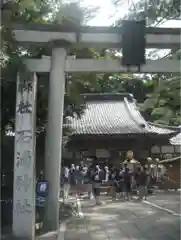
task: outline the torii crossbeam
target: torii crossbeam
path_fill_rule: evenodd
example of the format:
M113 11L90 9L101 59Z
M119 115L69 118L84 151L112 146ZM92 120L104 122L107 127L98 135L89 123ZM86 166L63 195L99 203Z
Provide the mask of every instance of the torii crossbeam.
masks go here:
M74 60L69 56L68 56L65 62L65 72L69 72L67 73L74 72L79 72L109 73L125 73L130 72L135 73L139 70L138 69L137 67L131 67L128 69L125 67L121 65L121 61L119 60L106 60L84 59L78 59ZM157 73L179 73L180 71L180 62L181 61L177 60L161 59L163 60L147 60L146 64L140 67L140 73L148 73L152 74ZM26 59L24 62L26 65L29 71L34 72L50 72L51 64L51 57L46 56L39 59Z
M59 25L51 25L47 24L43 25L33 24L28 25L14 25L13 30L14 35L16 40L20 42L26 43L31 42L38 44L46 43L53 40L62 39L69 41L71 43L81 47L90 47L113 48L121 48L121 27L78 27L78 28ZM175 47L180 47L180 39L181 29L163 28L146 28L146 36L147 48L169 49L173 49Z

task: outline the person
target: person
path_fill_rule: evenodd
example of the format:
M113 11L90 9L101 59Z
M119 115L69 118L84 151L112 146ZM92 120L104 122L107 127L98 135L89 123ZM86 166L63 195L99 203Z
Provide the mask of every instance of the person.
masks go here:
M87 186L88 198L91 199L93 198L92 182L92 175L93 165L91 165L93 164L89 165L86 173L86 178L85 176Z
M63 174L62 172L63 178L62 177L63 183L63 200L66 201L64 200L68 199L70 187L70 174L69 169L66 165L63 169Z
M134 176L135 186L134 186L136 190L137 195L138 194L139 188L139 174L141 169L139 165L138 169L137 167L134 173Z
M85 166L82 160L80 163L79 170L80 168L81 178L81 184L84 184L85 180L85 179L87 172L88 169L86 165Z
M108 166L105 166L104 168L105 178L105 182L108 182L109 178L109 170Z
M103 178L104 173L103 172L100 168L99 165L97 165L92 169L91 174L92 182L93 192L95 197L96 203L96 205L100 205L101 204L100 199L100 186L104 177Z
M144 199L146 200L148 192L147 186L148 186L149 181L149 177L148 172L147 172L145 167L141 167L139 172L138 175L137 179L139 187L139 200L143 200Z
M71 166L69 170L69 184L71 187L71 191L72 189L74 193L75 190L77 193L76 184L76 172L75 165L73 164L71 164Z
M123 168L121 167L119 171L119 193L120 197L123 197L124 187L124 181L123 172Z
M85 183L87 183L87 179L86 177L88 168L87 167L83 162L84 161L81 161L79 167L80 179L79 183L79 187L81 191L80 190L80 195L84 195L83 194L85 191L85 185L86 187Z
M79 196L81 193L80 185L82 184L82 177L81 172L78 164L75 168L74 173L75 178L76 192Z
M104 184L108 185L109 179L109 175L110 173L109 168L106 164L106 166L104 166ZM109 195L109 187L107 190L107 195Z
M131 191L132 175L132 173L127 166L127 164L124 165L123 177L124 181L123 179L124 185L125 199L129 201L130 199L131 197L132 199Z
M110 191L111 197L112 195L112 200L116 199L116 188L115 184L116 186L115 179L116 175L116 171L115 167L112 167L112 168L109 175L109 179L111 187Z
M114 181L115 193L115 197L117 197L117 196L121 191L122 193L122 183L121 185L122 179L122 174L120 173L120 169L117 169L116 167L115 172Z
M74 172L75 178L75 182L76 184L80 184L81 180L81 175L79 165L76 165L75 168Z

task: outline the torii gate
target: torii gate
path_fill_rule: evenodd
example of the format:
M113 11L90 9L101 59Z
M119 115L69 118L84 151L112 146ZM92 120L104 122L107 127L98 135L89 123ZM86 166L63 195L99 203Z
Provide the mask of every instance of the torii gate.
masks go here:
M73 59L72 56L67 56L67 48L71 45L86 47L117 48L121 48L121 28L109 27L81 27L78 32L73 27L69 28L57 25L35 25L17 26L13 26L13 30L15 38L18 42L27 43L43 44L48 43L52 48L52 53L51 57L44 57L41 59L25 59L28 73L24 73L20 72L17 83L16 116L15 148L14 167L14 181L13 232L16 237L26 239L35 239L35 232L34 228L35 224L35 137L36 91L36 72L50 72L49 95L48 120L46 142L45 165L45 175L50 184L46 220L47 226L52 230L58 229L59 221L59 201L61 155L63 112L64 104L65 72L127 72L119 60L111 60ZM147 28L146 35L147 48L170 49L180 48L180 29L158 28ZM145 65L141 67L141 72L150 73L157 73L161 72L168 73L180 73L180 60L148 60ZM129 72L137 72L136 68L130 68Z

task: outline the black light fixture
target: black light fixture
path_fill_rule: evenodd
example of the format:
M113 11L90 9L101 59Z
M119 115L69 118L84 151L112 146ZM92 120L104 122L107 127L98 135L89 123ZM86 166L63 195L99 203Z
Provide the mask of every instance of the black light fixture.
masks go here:
M136 66L140 69L141 64L142 65L146 63L145 58L146 40L146 36L145 38L146 33L145 20L137 21L133 21L125 20L124 22L123 20L122 30L121 35L122 33L122 55L123 53L122 65L127 67Z

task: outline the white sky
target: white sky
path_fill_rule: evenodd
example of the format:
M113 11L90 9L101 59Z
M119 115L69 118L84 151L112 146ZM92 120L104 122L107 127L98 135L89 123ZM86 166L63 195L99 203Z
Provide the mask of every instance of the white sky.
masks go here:
M88 22L88 25L95 26L107 26L112 25L115 21L121 17L123 17L128 11L130 5L128 5L134 3L132 2L136 2L139 0L121 0L124 2L123 3L119 8L114 6L113 2L112 4L113 0L79 0L80 1L82 6L86 7L87 6L94 7L98 7L99 9L95 18ZM181 28L181 20L172 20L159 25L159 27L177 28ZM157 53L159 53L159 57L164 57L165 55L169 53L169 51L165 49L166 50L157 50ZM76 0L63 0L63 2L73 2L78 1ZM150 50L147 50L147 52L151 52L151 48Z
M98 13L96 17L89 22L90 25L95 26L108 26L112 24L118 17L123 16L127 13L128 9L128 4L124 4L123 9L121 12L119 9L119 14L117 13L118 9L112 4L111 0L85 0L83 1L85 5L100 7L100 11L98 11Z
M124 16L128 11L129 6L129 2L130 3L134 1L127 0L123 0L123 4L118 8L115 7L111 0L82 0L83 4L83 5L99 7L100 9L98 12L97 16L89 22L89 25L94 26L108 26L112 24L117 19ZM181 21L177 21L173 20L165 23L162 25L159 26L162 27L167 27L180 28L181 26ZM134 0L135 2L138 0Z

